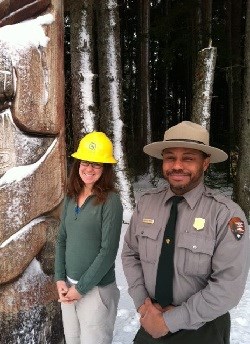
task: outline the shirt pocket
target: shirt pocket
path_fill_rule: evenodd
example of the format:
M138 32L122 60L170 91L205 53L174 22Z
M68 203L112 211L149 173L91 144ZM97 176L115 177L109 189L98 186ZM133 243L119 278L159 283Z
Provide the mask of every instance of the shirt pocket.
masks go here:
M136 232L138 243L140 258L141 260L145 262L154 264L155 263L157 259L158 245L158 238L161 228L151 225L147 225L149 226L141 226L137 227Z
M181 233L177 244L179 253L178 255L177 262L178 270L186 275L191 275L202 276L207 275L211 273L211 265L215 242L213 239L205 236L200 233L195 234L185 233Z

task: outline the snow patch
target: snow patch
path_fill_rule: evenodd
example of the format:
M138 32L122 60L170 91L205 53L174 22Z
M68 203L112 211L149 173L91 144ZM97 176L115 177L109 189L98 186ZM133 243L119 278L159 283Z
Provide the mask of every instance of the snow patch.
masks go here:
M129 210L125 208L123 214L123 223L127 223L128 224L130 220L132 214L130 210L129 212Z
M51 24L54 20L53 14L46 14L46 15L38 17L35 19L24 21L20 23L12 25L7 25L0 28L0 42L4 43L10 47L14 47L17 51L19 50L24 51L22 50L27 50L31 47L39 48L40 47L46 47L50 39L45 35L44 29L43 31L42 25L47 25Z
M211 86L213 82L214 76L214 61L216 58L216 48L212 47L208 48L203 49L203 51L208 50L210 51L209 57L205 59L205 70L206 70L204 83L203 100L202 98L203 104L203 112L202 110L203 116L203 120L201 124L204 127L206 127L207 121L210 116L211 98L212 92L212 88Z
M19 279L17 283L18 291L21 292L26 292L30 290L30 285L34 284L35 279L40 279L44 281L49 279L47 278L49 278L42 270L40 263L34 258L23 274L21 278Z
M34 173L34 171L38 169L38 168L51 152L55 146L57 142L57 137L52 143L45 153L36 163L25 166L22 166L14 167L8 170L0 180L0 188L4 186L9 183L19 182L20 181L25 178L26 178Z
M42 26L43 25L50 25L54 20L53 14L45 14L47 15L40 16L35 19L27 20L17 24L3 26L0 30L0 49L6 51L6 55L11 56L14 67L19 61L19 54L24 52L28 50L33 47L37 49L41 47L46 47L50 39L46 35Z
M1 129L2 133L6 136L2 138L4 143L6 139L7 140L5 127L7 126L8 122L8 120L17 134L18 138L18 139L15 140L15 146L18 150L18 151L22 152L22 156L18 157L19 161L19 165L23 165L22 161L23 163L25 159L25 158L34 154L34 149L41 146L43 141L42 137L35 137L26 135L26 134L19 129L13 120L12 114L10 110L11 109L7 109L0 113L0 118L2 118L2 123L3 125Z
M238 318L236 318L235 321L236 322L241 326L248 326L248 322L247 319L240 317Z
M0 248L2 248L8 245L10 242L15 241L22 238L33 226L45 220L45 217L39 217L29 223L16 233L11 236L0 245Z

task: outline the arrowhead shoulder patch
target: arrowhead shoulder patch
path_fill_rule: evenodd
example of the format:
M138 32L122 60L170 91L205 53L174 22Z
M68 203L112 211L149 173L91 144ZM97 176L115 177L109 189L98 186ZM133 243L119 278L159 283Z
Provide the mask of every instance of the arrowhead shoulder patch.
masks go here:
M239 241L242 237L245 231L245 226L243 221L238 217L235 217L231 218L228 224L232 232L236 239L237 240Z

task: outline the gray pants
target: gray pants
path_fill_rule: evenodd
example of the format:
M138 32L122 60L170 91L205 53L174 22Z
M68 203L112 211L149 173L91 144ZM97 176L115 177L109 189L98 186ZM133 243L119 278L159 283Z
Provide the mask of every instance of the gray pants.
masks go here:
M71 304L62 303L61 306L65 338L67 344L111 344L112 342L114 325L116 317L118 304L120 293L115 283L113 283L103 287L95 287L81 298L81 299Z

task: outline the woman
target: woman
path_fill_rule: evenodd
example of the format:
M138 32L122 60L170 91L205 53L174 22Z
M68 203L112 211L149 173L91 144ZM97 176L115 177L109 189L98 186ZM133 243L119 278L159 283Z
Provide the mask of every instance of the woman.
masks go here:
M80 142L78 149L72 156L76 159L73 164L68 183L67 194L65 198L56 248L55 271L55 277L61 306L65 338L67 344L111 344L119 297L119 291L116 285L114 264L118 248L122 221L122 207L120 199L115 190L114 183L113 165L117 162L113 156L113 147L111 142L103 132L93 132L86 135Z

